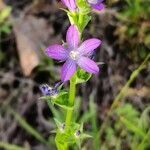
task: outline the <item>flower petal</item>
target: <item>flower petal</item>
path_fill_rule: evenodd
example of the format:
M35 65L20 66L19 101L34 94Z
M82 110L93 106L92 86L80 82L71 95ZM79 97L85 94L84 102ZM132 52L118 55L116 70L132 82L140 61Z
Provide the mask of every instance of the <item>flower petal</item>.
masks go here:
M71 60L67 60L64 64L61 70L61 80L64 82L70 79L73 74L75 73L76 69L76 63L75 62Z
M76 5L75 0L61 0L64 4L65 6L66 4L66 8L67 6L69 10L74 11L75 11L76 7Z
M77 63L78 63L79 66L84 70L90 73L97 74L99 72L99 68L95 62L90 59L86 57L82 57L84 56L80 57L80 58Z
M91 4L91 7L96 10L100 11L104 9L105 7L106 6L102 3L98 4Z
M73 49L77 47L79 43L79 36L77 28L75 25L71 25L67 31L66 40L66 41L68 45L69 49Z
M68 55L67 50L61 45L60 45L54 44L56 45L52 45L48 47L45 51L46 55L54 59L63 61L67 59Z
M85 41L84 41L78 49L78 51L82 54L88 54L92 52L94 50L101 44L101 40L94 38L90 39L89 39Z

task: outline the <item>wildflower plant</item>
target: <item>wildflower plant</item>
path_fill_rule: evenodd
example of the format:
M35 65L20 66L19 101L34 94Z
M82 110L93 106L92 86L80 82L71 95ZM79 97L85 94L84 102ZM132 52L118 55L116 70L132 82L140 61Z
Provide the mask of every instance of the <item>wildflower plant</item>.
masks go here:
M91 136L83 132L83 123L79 124L76 122L73 116L75 105L76 85L80 83L86 82L90 79L92 74L99 74L99 68L97 64L93 59L93 57L95 54L95 49L101 45L101 40L96 38L87 39L83 41L81 37L83 37L82 33L84 29L91 19L90 14L92 10L96 10L100 11L104 9L103 0L60 0L65 5L67 9L63 9L67 14L69 18L71 24L66 33L66 43L61 45L57 44L51 45L45 50L45 54L49 57L56 60L60 61L64 63L61 69L61 82L57 83L54 87L50 87L46 84L40 86L40 89L44 96L42 98L47 100L49 102L62 108L66 113L66 118L63 122L54 117L54 119L57 126L55 139L56 145L59 150L67 150L72 145L76 143L80 148L83 139L91 137ZM62 85L69 81L70 85L69 91L61 89Z

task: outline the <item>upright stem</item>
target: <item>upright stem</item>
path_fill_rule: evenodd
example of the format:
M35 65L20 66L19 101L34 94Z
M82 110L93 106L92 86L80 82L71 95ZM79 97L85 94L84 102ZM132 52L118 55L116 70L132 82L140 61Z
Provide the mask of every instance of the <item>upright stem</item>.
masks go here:
M76 90L76 86L74 78L72 77L70 80L70 84L69 97L69 101L68 99L69 106L70 106L74 107L74 103ZM73 109L69 109L67 110L66 119L66 129L70 126L72 119Z
M67 111L65 125L66 125L65 129L67 130L70 126L71 125L72 117L74 105L75 96L76 90L76 86L74 78L72 77L70 80L70 84L69 97L68 102L70 107L71 105L73 108L72 109L68 109ZM64 149L68 150L69 148L68 144L64 145L67 147Z

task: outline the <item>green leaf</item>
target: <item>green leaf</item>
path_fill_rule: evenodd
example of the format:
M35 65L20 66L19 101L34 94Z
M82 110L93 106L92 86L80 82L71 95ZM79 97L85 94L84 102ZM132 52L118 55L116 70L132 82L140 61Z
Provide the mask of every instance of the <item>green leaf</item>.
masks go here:
M11 7L8 6L6 7L0 11L0 23L4 22L5 19L9 16L11 11Z
M11 32L11 30L10 26L11 28L10 23L9 25L6 21L4 24L3 22L1 26L0 24L0 32L2 32L7 33L7 34Z
M137 135L138 135L143 138L145 137L145 133L143 132L141 128L137 127L137 124L134 124L128 120L124 117L120 117L121 122L131 131L133 132Z
M56 98L52 98L52 103L53 103L58 106L64 109L73 109L73 106L70 106L69 102L68 104L68 99L69 97L67 92L61 92L61 94L59 94Z
M8 150L27 150L27 148L24 148L17 145L11 144L4 142L0 141L0 148L2 148Z
M86 14L80 13L68 12L67 14L71 24L75 24L78 28L80 32L81 33L82 33L84 29L87 25L91 19L91 16Z
M75 13L68 12L67 14L70 22L72 24L74 24L78 26L78 15Z
M78 21L79 25L78 25L81 32L83 32L83 31L91 19L91 16L87 15L82 16L82 14L79 14L79 20ZM81 21L80 19L81 16Z
M80 13L82 14L86 14L90 13L91 9L90 5L88 4L86 0L76 0L77 5Z
M144 41L145 45L148 45L146 46L150 45L150 34L148 34L144 37Z
M73 109L72 105L71 107L70 104L68 102L68 97L69 99L68 92L64 91L60 91L59 93L53 96L46 96L40 97L40 99L44 99L48 101L46 102L50 102L54 105L56 105L64 109Z
M90 74L86 72L80 68L79 67L76 73L76 84L87 82L91 77L91 74Z
M137 124L137 122L139 118L140 115L138 111L130 104L126 103L127 104L124 104L119 107L115 109L115 112L118 114L116 115L123 116L130 121L132 121L132 123Z
M81 139L93 138L91 135L83 133L82 135L81 133Z
M139 126L145 133L149 130L150 124L150 120L149 116L150 110L150 106L146 108L143 112L139 120Z
M65 144L64 143L68 144L72 143L71 144L75 143L75 139L73 135L69 132L59 132L61 131L57 132L57 134L55 140L59 143Z
M47 102L48 106L52 113L54 117L58 119L59 120L63 120L62 113L61 114L60 110L56 109L53 104L52 104L50 100L47 100Z

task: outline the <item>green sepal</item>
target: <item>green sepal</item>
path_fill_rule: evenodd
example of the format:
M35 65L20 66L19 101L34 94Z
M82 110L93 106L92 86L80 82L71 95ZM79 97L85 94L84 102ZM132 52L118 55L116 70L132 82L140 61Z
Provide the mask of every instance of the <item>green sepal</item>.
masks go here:
M76 74L75 73L76 79L76 84L87 82L91 77L92 75L89 73L84 71L83 69L79 68L78 67Z
M51 100L51 96L42 96L38 98L41 100Z
M68 93L69 92L64 91L60 91L59 93L52 96L44 96L39 98L41 99L45 99L43 100L49 101L54 105L56 105L64 109L73 109L73 106L70 106L68 102L68 96L69 98Z
M68 97L69 99L68 92L64 92L66 91L62 92L56 97L52 97L52 104L54 104L64 109L73 109L73 106L70 106L68 102Z
M91 19L91 16L88 14L91 12L91 8L87 2L86 0L76 0L77 6L79 10L78 16L77 25L81 33L82 33L85 28Z
M59 143L64 144L62 143L72 144L76 143L76 138L75 134L76 130L79 130L80 128L80 124L74 123L70 123L72 124L64 130L64 132L59 131L61 130L57 130L56 138L55 139L56 143ZM57 122L57 124L61 124L59 123Z
M74 12L69 11L65 9L61 8L61 10L65 11L67 14L70 22L73 26L73 24L77 26L79 30L80 33L82 33L84 29L87 25L91 19L91 16L88 14L91 12L91 8L87 2L85 1L87 0L78 0L76 1L78 9L78 10Z
M75 24L78 28L78 14L76 13L67 11L67 13L69 20L72 25Z
M81 134L83 131L83 123L81 123L80 128Z
M81 133L81 139L83 140L89 138L93 138L91 135L83 133L82 135Z
M148 132L150 123L149 114L150 110L150 106L146 107L148 108L145 108L141 115L139 120L138 121L138 125L145 133Z
M82 14L86 14L86 15L91 12L91 8L89 4L88 4L86 0L76 0L77 6L79 10L80 13Z
M79 129L81 133L79 137L78 138L78 139L83 140L87 138L92 138L92 136L88 134L84 133L83 128L83 123L81 123L78 128Z
M80 25L78 25L81 32L83 32L83 31L87 25L90 21L91 20L91 16L87 15L85 15L79 14L79 18L78 23ZM80 18L81 18L81 19L80 20Z
M81 34L91 19L91 16L80 13L76 13L68 12L67 14L70 22L71 24L75 24L78 28L80 32Z
M55 123L58 129L59 127L60 129L60 127L62 124L58 119L54 118Z

